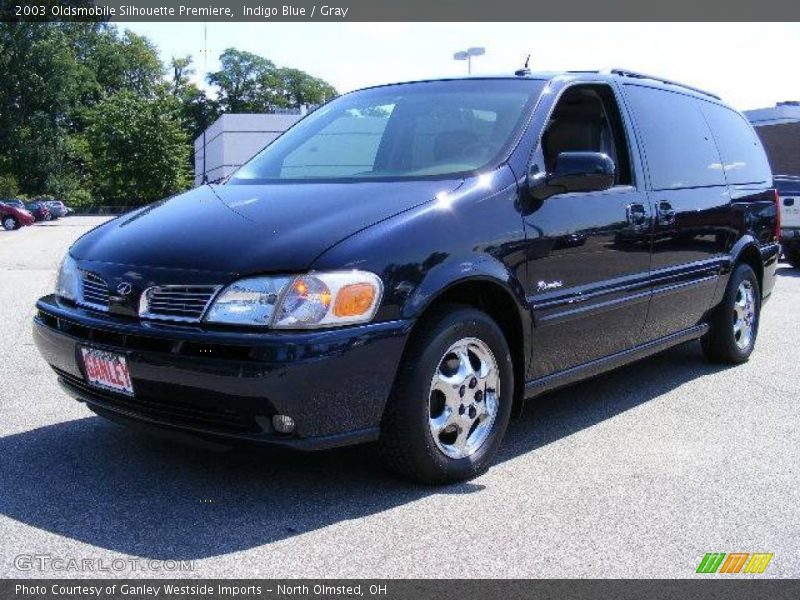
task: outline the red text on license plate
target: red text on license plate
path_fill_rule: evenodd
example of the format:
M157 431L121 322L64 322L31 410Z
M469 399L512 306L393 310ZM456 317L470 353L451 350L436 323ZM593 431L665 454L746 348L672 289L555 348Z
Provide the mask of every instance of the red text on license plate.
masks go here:
M133 396L133 389L129 371L125 357L121 355L92 348L81 348L85 372L88 383L94 386L119 392Z

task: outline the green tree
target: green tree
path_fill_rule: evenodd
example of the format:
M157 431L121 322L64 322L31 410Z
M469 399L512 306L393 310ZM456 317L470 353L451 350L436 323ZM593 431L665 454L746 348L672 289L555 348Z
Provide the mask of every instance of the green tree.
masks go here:
M207 77L209 82L219 88L219 94L218 99L223 112L264 112L268 107L263 103L262 92L263 87L271 84L276 68L273 62L265 58L249 52L228 48L220 56L221 69L217 72L209 73Z
M193 62L191 55L172 59L171 66L173 73L171 84L171 90L173 94L181 103L181 115L190 140L196 139L219 115L218 103L208 97L205 92L190 81L190 76L195 72L192 66Z
M19 23L1 23L0 28L0 142L0 153L7 169L16 177L23 192L34 193L43 190L51 173L58 171L62 157L60 151L71 123L71 113L80 96L82 68L71 49L69 41L58 28L47 24Z
M278 108L288 107L295 108L302 104L315 104L324 102L334 97L337 93L334 87L323 80L316 78L301 70L290 68L279 68L270 60L252 53L229 48L224 51L220 57L221 70L208 74L208 81L219 89L218 99L221 112L271 112Z
M193 60L190 54L182 57L173 57L170 64L173 73L172 84L172 92L176 95L180 95L181 91L190 86L190 76L195 72L192 66Z
M281 82L282 92L286 105L294 107L305 105L321 104L331 99L337 95L335 88L322 79L316 78L301 70L290 68L280 68L277 74Z
M96 202L139 204L179 190L188 184L192 143L222 112L271 112L277 108L320 103L337 94L331 85L298 69L277 67L272 61L252 53L229 49L220 56L221 69L207 77L219 92L211 97L192 82L193 68L189 55L172 59L169 78L152 43L144 37L103 22L28 23L0 22L0 173L7 183L14 180L16 193L32 196L50 194L79 205ZM91 0L75 0L90 6ZM42 0L50 6L55 0ZM101 196L92 200L91 193Z
M188 167L189 139L180 119L180 102L172 95L161 93L152 98L146 98L129 91L124 91L104 99L88 115L88 126L84 136L89 158L89 166L92 173L91 186L95 196L105 205L136 206L166 197L186 189L190 182Z
M147 39L127 30L121 36L116 28L107 27L98 31L87 48L86 60L97 87L102 96L113 94L122 91L131 91L141 95L149 96L153 95L164 74L163 66L160 61L156 47Z
M151 43L144 38L128 32L122 33L114 26L106 23L77 23L0 23L0 161L3 171L16 177L22 192L31 195L50 193L70 201L86 198L86 188L89 178L87 160L79 136L86 126L86 114L104 98L124 90L153 98L162 84L163 68Z

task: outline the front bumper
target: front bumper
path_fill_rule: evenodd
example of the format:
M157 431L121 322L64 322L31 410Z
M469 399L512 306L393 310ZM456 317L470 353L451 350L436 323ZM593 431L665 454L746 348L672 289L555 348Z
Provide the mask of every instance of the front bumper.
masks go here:
M186 431L208 438L243 439L307 449L318 449L377 439L380 422L412 322L396 321L337 329L302 332L246 332L145 322L102 314L65 304L50 295L37 302L38 313L34 320L34 340L43 357L59 375L59 382L68 393L101 413L157 426ZM125 355L130 370L135 396L131 397L91 387L86 382L80 355L80 346L99 348ZM296 422L296 431L289 436L273 431L270 418L276 414L290 415Z

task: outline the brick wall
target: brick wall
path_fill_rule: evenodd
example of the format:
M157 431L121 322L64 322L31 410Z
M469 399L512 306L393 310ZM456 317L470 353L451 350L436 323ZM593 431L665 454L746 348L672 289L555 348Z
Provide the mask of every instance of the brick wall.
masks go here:
M771 125L756 126L756 130L764 145L774 174L786 174L800 176L800 122L794 122Z

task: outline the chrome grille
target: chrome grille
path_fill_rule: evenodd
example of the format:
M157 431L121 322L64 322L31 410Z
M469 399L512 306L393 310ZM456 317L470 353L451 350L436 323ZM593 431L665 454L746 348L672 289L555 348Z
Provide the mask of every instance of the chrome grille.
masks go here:
M87 271L81 271L81 275L82 285L79 304L89 307L102 310L107 310L109 303L109 290L107 284L100 276L95 273Z
M146 318L166 320L196 322L200 321L215 295L219 290L221 286L155 286L148 289L142 294L139 313L141 317Z

